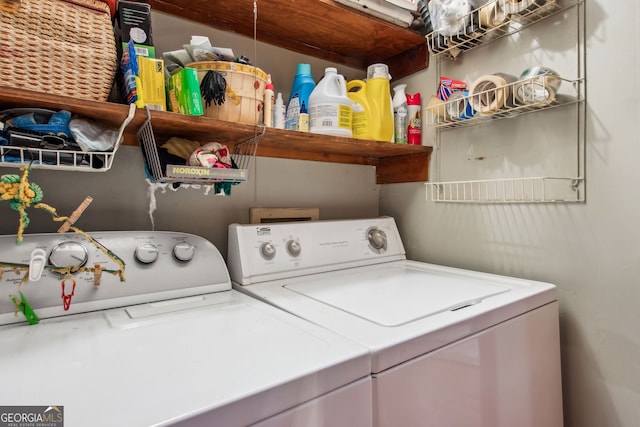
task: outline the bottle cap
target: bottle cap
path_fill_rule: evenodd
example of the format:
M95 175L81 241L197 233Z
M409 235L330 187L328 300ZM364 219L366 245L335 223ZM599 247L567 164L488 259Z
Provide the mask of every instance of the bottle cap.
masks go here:
M276 104L280 105L283 104L282 93L279 92L277 95L276 102Z
M311 74L311 68L310 64L309 64L299 63L301 64L297 64L296 73L297 74Z
M389 74L387 65L382 63L379 63L370 65L367 69L367 79L376 78L384 78L391 79L391 76Z
M268 73L267 79L267 83L265 87L265 90L273 90L274 88L273 84L272 83L271 75L269 74Z
M406 94L407 102L408 105L420 105L421 103L421 95L418 91L418 93L412 95L408 94Z

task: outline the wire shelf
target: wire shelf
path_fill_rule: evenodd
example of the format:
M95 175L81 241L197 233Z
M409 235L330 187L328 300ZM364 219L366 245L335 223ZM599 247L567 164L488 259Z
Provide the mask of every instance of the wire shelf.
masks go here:
M467 203L533 203L584 202L584 193L581 188L585 179L581 177L572 178L556 177L529 177L525 178L515 178L484 180L433 182L426 183L426 199L438 202Z
M230 183L235 184L246 182L249 178L249 169L252 161L255 157L260 139L267 129L263 126L261 132L234 145L231 154L233 162L237 168L210 168L206 167L169 164L163 165L160 159L158 149L151 122L151 112L147 108L147 118L136 135L146 160L148 170L153 182L185 184L213 185L217 183Z
M437 31L431 32L425 36L428 47L431 53L438 57L447 56L452 59L456 59L461 53L483 45L494 40L517 33L530 25L564 10L555 0L530 0L517 3L525 5L520 9L515 9L514 3L503 0L493 0L459 18L457 28L461 28L453 35L444 35Z
M441 130L475 125L484 122L513 117L523 114L577 103L584 101L584 79L570 80L559 77L553 77L564 91L557 94L555 89L547 87L545 82L549 75L539 75L503 85L499 85L486 90L473 90L469 92L453 92L447 101L440 101L435 95L426 107L430 117L427 124Z
M60 170L86 172L106 172L112 167L115 155L123 140L123 134L126 127L131 121L135 115L135 105L132 104L126 117L119 128L117 139L113 149L109 151L92 152L47 148L40 148L6 145L0 146L0 166L19 168L25 165L29 165L34 169Z

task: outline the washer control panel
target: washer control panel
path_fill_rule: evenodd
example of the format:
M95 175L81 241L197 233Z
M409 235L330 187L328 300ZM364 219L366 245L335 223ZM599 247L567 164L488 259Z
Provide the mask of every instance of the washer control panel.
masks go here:
M243 285L257 280L290 277L308 273L371 263L378 263L387 260L404 259L405 253L394 218L389 217L370 219L331 221L311 221L247 225L233 224L229 227L229 241L228 264L232 280Z
M0 325L25 319L13 315L23 295L39 316L55 315L156 301L164 299L195 295L231 289L230 279L224 260L216 247L204 238L186 233L170 232L131 231L89 232L92 240L80 234L71 233L25 234L21 244L16 244L16 235L0 236Z

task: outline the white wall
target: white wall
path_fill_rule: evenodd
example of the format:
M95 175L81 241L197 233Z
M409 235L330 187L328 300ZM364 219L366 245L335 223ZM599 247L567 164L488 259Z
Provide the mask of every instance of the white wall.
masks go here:
M640 297L640 229L637 218L640 211L640 201L635 195L640 178L639 159L640 79L640 6L631 0L612 3L601 0L586 0L587 88L588 93L586 155L587 202L583 204L459 205L426 201L424 184L397 184L381 186L380 213L396 216L410 258L425 261L552 282L558 286L560 298L565 425L575 427L627 427L640 425L640 313L637 302ZM446 131L442 143L440 180L525 176L534 176L547 170L555 171L573 167L566 155L575 144L575 130L569 121L571 114L559 109L475 127L471 130ZM515 40L506 40L467 54L459 64L445 65L445 72L458 73L447 77L464 78L497 71L520 72L527 61L540 62L562 73L575 74L570 67L576 51L571 47L572 32L570 19L553 18L526 31ZM432 95L436 87L435 67L407 78L408 90ZM426 129L423 144L433 145L434 133ZM521 58L513 52L523 46L533 50ZM474 160L485 155L487 161Z

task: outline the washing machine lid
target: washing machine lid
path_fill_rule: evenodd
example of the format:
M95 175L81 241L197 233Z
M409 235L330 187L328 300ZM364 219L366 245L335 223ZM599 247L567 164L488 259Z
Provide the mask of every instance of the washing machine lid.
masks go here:
M423 265L402 263L392 263L383 268L355 269L343 272L330 280L319 276L311 276L302 281L285 285L287 289L342 311L382 326L392 327L402 325L446 311L454 311L480 302L488 298L510 291L510 287L483 277L477 277L471 280L463 275L445 270L426 273Z
M407 260L384 263L288 278L244 286L234 283L234 287L291 313L341 334L368 347L371 353L372 372L376 373L452 343L557 300L556 288L552 284Z
M371 372L368 349L337 334L235 291L222 292L167 301L47 319L34 326L22 325L0 326L0 342L4 343L0 357L0 376L8 386L2 403L12 405L55 404L64 406L65 418L69 425L115 426L123 424L153 426L173 425L185 421L189 425L250 425L365 377ZM24 378L44 379L35 386ZM102 394L89 396L98 387Z

